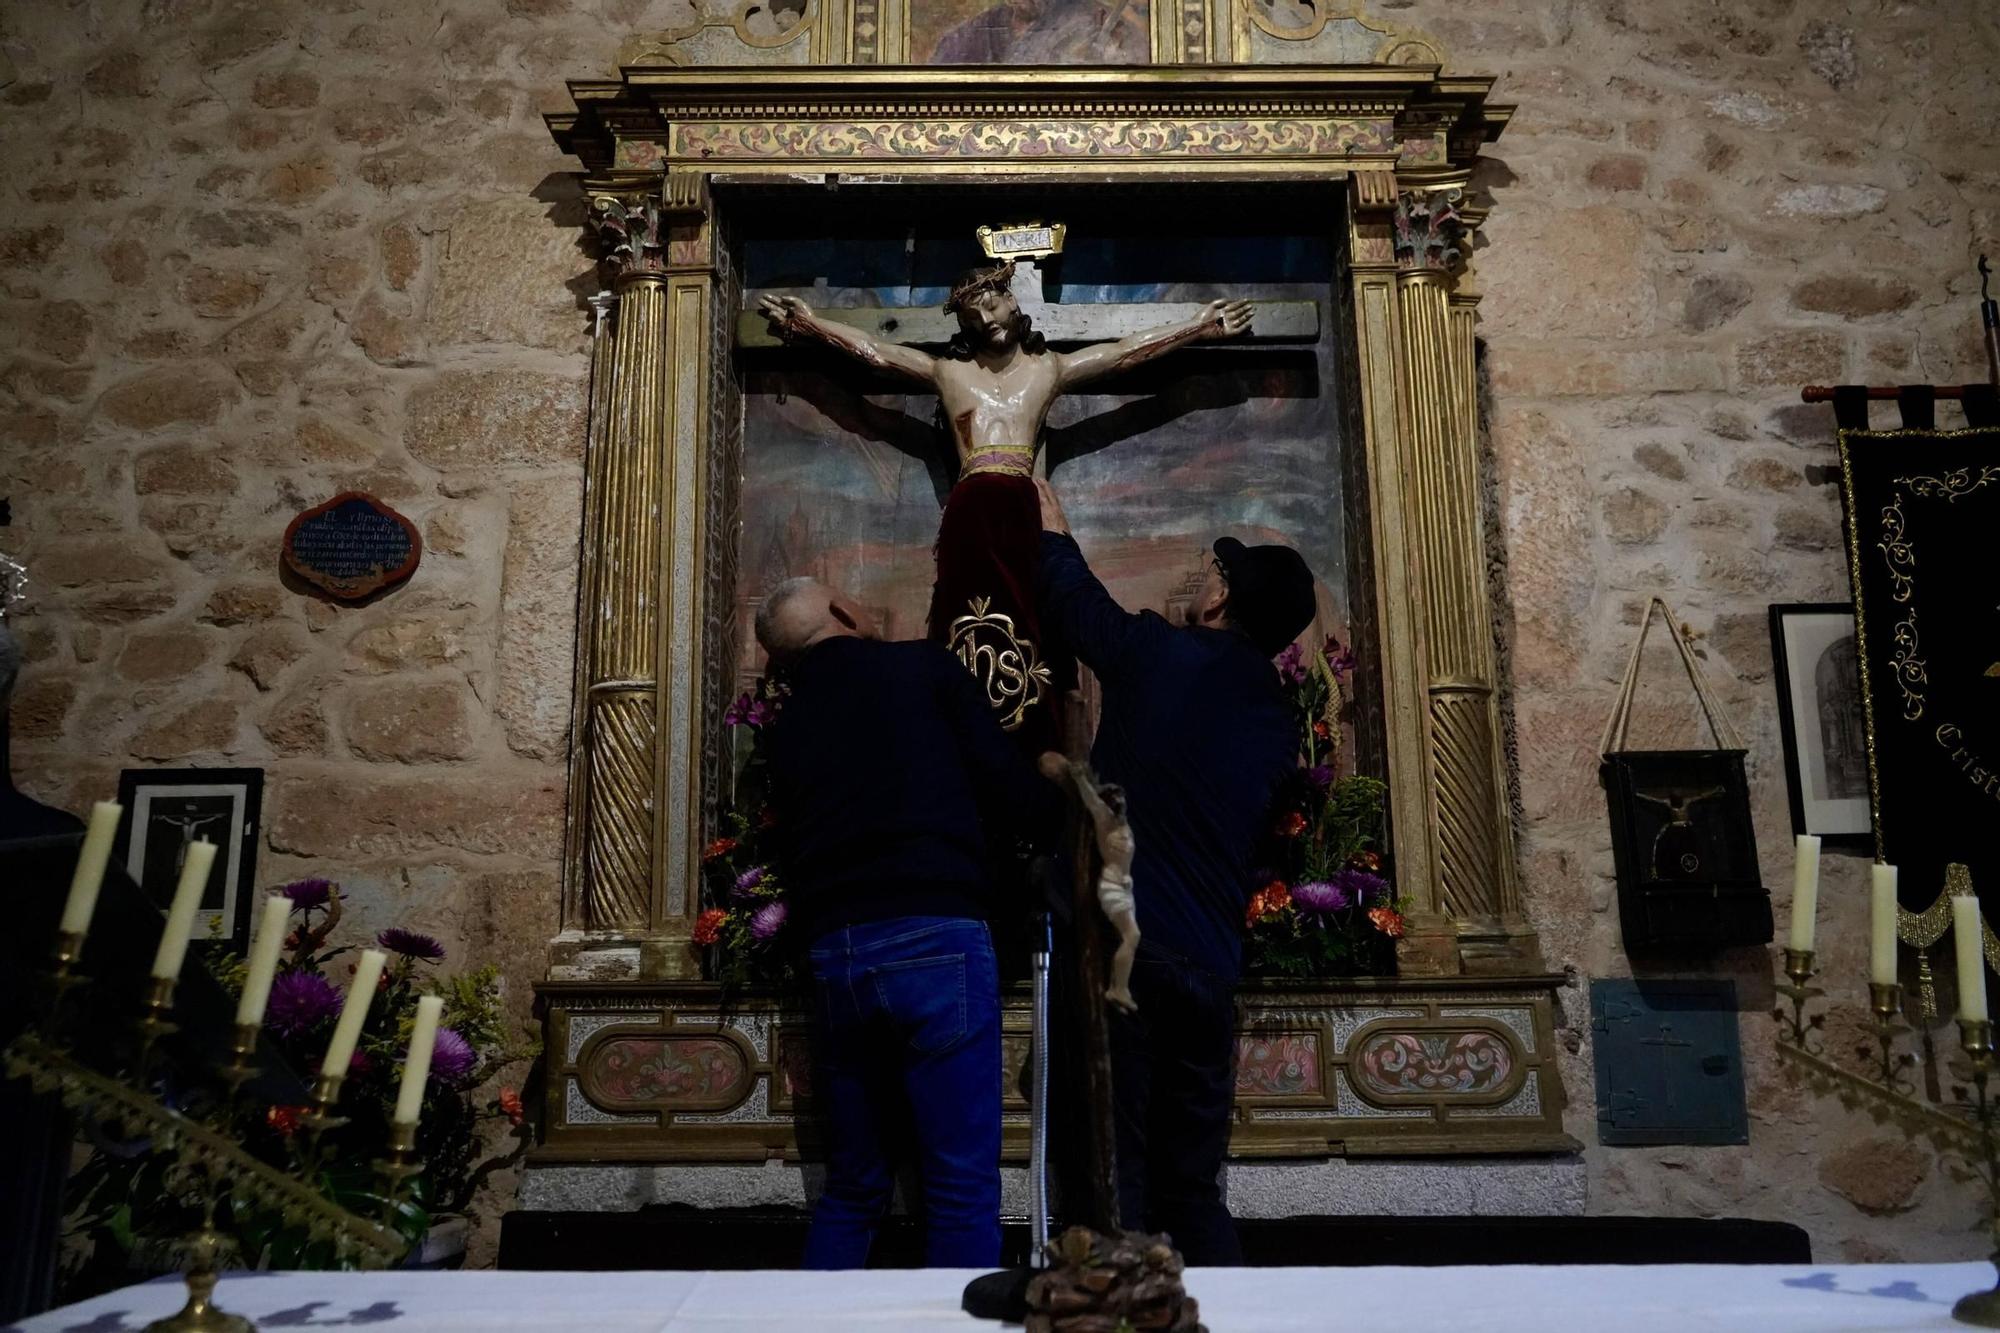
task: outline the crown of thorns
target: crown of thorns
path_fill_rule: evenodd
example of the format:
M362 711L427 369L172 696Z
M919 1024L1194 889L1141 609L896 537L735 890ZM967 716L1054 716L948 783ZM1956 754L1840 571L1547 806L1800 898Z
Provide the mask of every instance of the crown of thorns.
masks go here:
M1011 292L1010 284L1015 271L1015 262L1010 260L990 268L978 271L954 287L949 299L943 308L946 314L955 313L981 292L990 291Z

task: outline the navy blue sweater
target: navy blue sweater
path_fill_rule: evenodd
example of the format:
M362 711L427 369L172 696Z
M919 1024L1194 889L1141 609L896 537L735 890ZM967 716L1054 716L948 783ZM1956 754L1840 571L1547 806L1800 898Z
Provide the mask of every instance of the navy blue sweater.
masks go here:
M791 883L792 909L803 940L845 925L903 916L986 917L993 906L989 851L1006 848L1013 837L1044 838L1060 817L1060 792L1038 774L1000 728L968 670L942 646L926 641L888 642L840 636L807 649L788 672L792 694L759 745L768 765L784 871Z
M1251 892L1251 858L1271 816L1278 787L1296 762L1298 740L1272 663L1246 636L1233 630L1176 627L1154 612L1132 614L1119 606L1089 569L1075 541L1064 534L1043 534L1041 592L1043 621L1095 672L1103 687L1102 715L1091 759L1101 778L1124 786L1135 840L1134 889L1142 938L1233 982L1241 973L1244 912Z

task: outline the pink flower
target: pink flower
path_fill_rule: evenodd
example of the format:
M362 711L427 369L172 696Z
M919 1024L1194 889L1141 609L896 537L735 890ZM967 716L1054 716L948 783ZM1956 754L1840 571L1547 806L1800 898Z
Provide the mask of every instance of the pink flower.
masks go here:
M1276 666L1282 678L1294 684L1301 683L1307 678L1308 672L1303 648L1298 643L1293 643L1281 652L1276 659Z
M760 886L764 885L770 873L768 867L759 864L744 871L735 878L733 889L734 895L739 898L747 898L753 896Z
M1316 881L1298 884L1291 889L1292 899L1301 910L1323 916L1351 905L1352 900L1348 892L1337 884Z
M1392 895L1388 883L1378 875L1359 869L1349 869L1338 872L1333 880L1353 902L1366 905L1385 905L1391 902Z
M1321 650L1329 669L1337 679L1351 676L1357 664L1350 650L1340 644L1337 639L1329 636Z

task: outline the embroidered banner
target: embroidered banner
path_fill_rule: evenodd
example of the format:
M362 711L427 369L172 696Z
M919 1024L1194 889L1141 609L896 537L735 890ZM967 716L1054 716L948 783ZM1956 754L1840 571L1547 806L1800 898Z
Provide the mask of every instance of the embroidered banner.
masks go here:
M1920 913L1938 900L1949 863L1967 865L1988 919L2000 918L2000 428L1972 430L1840 430L1839 440L1868 742L1870 789L1878 853L1899 868L1903 907Z

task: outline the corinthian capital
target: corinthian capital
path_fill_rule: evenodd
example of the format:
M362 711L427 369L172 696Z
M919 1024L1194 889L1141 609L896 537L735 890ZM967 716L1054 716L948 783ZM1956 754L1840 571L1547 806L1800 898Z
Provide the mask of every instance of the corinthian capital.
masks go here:
M634 272L659 272L665 268L670 223L658 197L652 194L593 194L589 218L602 246L601 264L610 280Z
M1394 210L1394 246L1398 267L1404 271L1450 273L1462 258L1461 247L1465 230L1456 207L1463 197L1462 189L1452 188L1404 192L1398 196Z

